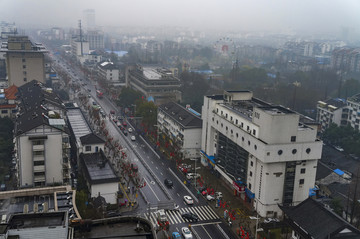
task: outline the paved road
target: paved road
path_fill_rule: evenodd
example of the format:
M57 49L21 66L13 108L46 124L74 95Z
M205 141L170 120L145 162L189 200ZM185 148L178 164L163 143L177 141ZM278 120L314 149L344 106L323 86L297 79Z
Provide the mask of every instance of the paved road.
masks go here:
M157 154L149 144L144 140L142 136L137 134L135 131L127 136L123 134L110 117L110 110L115 110L117 116L121 114L115 105L105 97L101 99L96 97L96 92L97 85L93 82L86 81L79 69L75 69L63 63L59 64L68 71L73 79L82 85L82 92L91 96L90 100L98 103L106 114L105 122L110 135L116 140L118 140L121 146L126 149L127 156L130 161L137 164L139 169L139 174L143 177L146 182L146 186L141 189L145 200L151 204L140 205L136 212L156 224L156 207L158 203L173 201L180 207L178 211L168 211L166 212L170 225L169 233L176 231L181 232L181 228L190 225L195 238L229 238L229 229L203 198L197 199L194 194L194 190L183 184L185 177L175 168L173 163ZM181 217L181 213L191 212L199 216L199 221L193 223ZM186 194L194 198L194 205L189 206L185 204L183 198ZM173 181L173 187L169 188L164 185L164 179L169 179ZM125 119L129 127L134 128L129 121ZM136 137L135 141L130 140L131 135ZM83 79L82 84L78 79ZM149 210L149 205L153 209Z

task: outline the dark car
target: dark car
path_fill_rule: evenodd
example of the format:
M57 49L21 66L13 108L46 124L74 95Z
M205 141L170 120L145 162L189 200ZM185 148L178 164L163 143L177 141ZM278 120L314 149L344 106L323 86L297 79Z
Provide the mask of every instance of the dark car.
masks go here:
M125 130L123 130L123 133L126 137L128 134L129 133Z
M197 222L199 219L199 217L197 215L190 212L186 212L180 215L183 217L181 218L186 219L193 222Z
M168 187L172 187L173 186L173 182L169 179L165 179L164 182L164 184Z

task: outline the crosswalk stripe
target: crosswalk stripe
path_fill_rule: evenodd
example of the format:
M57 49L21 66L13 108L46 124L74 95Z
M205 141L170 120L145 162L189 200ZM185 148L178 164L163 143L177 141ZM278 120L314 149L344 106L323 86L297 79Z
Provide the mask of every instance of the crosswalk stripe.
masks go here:
M171 224L175 224L173 220L172 219L174 218L171 217L169 212L165 212L166 215L168 219Z
M210 219L216 219L216 217L212 214L211 213L208 209L207 206L202 206L202 210L208 215Z
M219 218L219 216L214 212L210 206L206 206L208 210L211 214L215 216L215 218Z
M205 216L197 209L199 208L193 208L193 210L197 213L195 213L199 218L201 220L207 220L207 218L205 218Z
M157 225L157 221L156 218L155 213L151 213L151 217L154 225Z
M204 210L203 206L200 206L199 209L210 221L212 218L207 212L208 211Z
M175 221L180 223L181 221L178 217L177 213L179 212L173 211L171 213L173 216Z
M179 209L182 214L184 212L184 208L181 208Z
M207 220L209 220L210 219L207 214L203 212L201 207L197 207L197 210L201 213L199 214L203 215L203 217Z
M177 211L173 212L173 213L176 219L180 222L181 222L182 218L178 211Z

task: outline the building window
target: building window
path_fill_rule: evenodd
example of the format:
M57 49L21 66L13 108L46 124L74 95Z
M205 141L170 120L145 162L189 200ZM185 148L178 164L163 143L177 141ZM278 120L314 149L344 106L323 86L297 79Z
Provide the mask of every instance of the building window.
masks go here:
M306 168L301 168L301 169L300 173L303 174L305 174L306 170Z
M226 120L228 118L228 114L226 112Z
M256 131L257 130L253 129L253 135L256 135Z
M44 161L34 161L34 166L41 166L45 164Z
M238 119L236 119L235 123L238 124Z
M33 143L33 145L44 145L44 141L42 140L36 140L32 141Z
M257 150L257 145L254 145L254 149Z
M297 152L296 148L295 150L294 148L292 151L292 154L296 154Z
M250 182L248 186L249 190L251 190L251 184Z
M307 147L306 152L308 155L311 151L311 149L309 148L308 149Z
M237 132L236 135L237 139L239 135L238 134Z
M8 110L1 110L2 115L3 114L7 114L8 112Z
M244 141L244 137L242 137L242 141Z
M34 176L45 176L45 172L34 172Z
M249 176L252 177L252 171L250 171Z
M22 62L26 62L26 59L24 58L23 57Z
M26 76L27 74L27 72L25 71L23 71L23 75Z
M241 122L241 128L243 128L243 122Z
M291 142L296 142L296 136L291 136Z
M44 151L35 151L33 152L34 156L44 156Z
M91 152L91 146L85 146L85 151L89 152L90 150Z
M248 143L249 147L251 143L250 142L249 140Z
M279 150L278 153L278 155L282 155L283 151L281 150Z
M27 80L26 76L25 78L22 79L26 82Z
M300 185L303 185L304 183L304 179L300 179L299 182Z
M26 69L26 65L23 65L23 69Z
M253 161L252 162L251 160L250 165L253 166Z

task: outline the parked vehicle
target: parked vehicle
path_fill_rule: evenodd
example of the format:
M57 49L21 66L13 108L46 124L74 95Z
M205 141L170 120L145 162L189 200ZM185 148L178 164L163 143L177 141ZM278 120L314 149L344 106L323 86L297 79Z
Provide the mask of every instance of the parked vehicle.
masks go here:
M186 177L188 180L195 179L199 178L200 176L200 174L196 173L188 173L186 176Z
M136 138L133 134L133 136L131 136L131 140L134 141L136 140Z
M181 239L181 235L177 232L173 232L172 235L172 239Z

